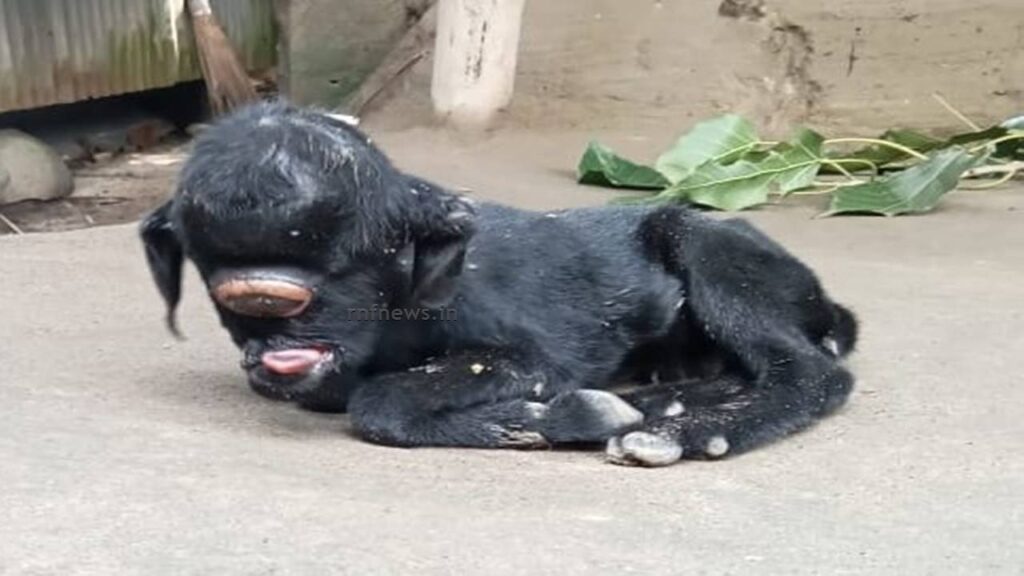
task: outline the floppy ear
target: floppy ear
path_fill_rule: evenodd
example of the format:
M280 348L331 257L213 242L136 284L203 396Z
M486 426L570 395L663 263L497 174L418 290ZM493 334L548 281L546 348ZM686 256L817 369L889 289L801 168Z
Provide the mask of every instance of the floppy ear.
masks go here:
M420 179L410 178L412 189L416 191L419 203L412 228L414 236L415 253L412 282L412 300L416 303L427 308L439 308L451 302L457 291L458 278L462 271L468 243L474 232L474 212L471 202Z
M178 338L182 338L176 322L175 312L181 296L181 283L184 252L169 216L171 205L170 200L145 218L140 226L140 233L145 249L147 262L153 279L167 306L166 323L169 330Z
M466 250L466 237L442 242L426 241L417 242L415 246L415 257L413 271L413 301L426 308L440 308L451 302L457 290L457 281L462 271Z

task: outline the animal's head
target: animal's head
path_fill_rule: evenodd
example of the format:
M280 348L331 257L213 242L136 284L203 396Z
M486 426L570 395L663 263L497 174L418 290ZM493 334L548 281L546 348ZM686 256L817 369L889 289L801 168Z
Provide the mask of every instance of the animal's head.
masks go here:
M227 330L243 354L243 366L254 389L271 396L297 399L327 384L335 385L369 361L385 327L375 311L390 306L440 307L452 300L474 220L469 202L424 181L403 174L357 129L328 115L279 103L253 105L220 121L202 133L184 167L174 197L142 221L141 234L153 278L167 305L168 326L176 333L175 311L181 296L182 267L187 259L194 263Z

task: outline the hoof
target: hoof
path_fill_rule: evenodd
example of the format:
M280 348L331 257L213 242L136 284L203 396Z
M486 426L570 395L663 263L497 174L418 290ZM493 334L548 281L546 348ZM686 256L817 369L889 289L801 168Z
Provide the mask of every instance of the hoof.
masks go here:
M606 454L609 462L620 465L654 467L658 467L670 465L680 460L683 454L683 449L676 441L642 431L636 431L623 436L610 439L607 445Z

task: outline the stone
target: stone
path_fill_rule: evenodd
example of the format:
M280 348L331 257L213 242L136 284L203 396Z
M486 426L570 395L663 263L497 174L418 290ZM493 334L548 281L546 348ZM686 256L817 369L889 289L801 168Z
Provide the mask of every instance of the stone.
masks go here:
M133 117L129 118L111 120L106 122L78 138L78 142L85 146L89 154L96 156L105 153L117 155L127 152L138 152L152 148L164 142L175 133L176 129L174 125L163 119L152 117Z
M71 194L74 188L74 182L71 172L55 151L38 139L17 130L6 129L0 131L0 205L10 204L27 200L51 200L65 197Z
M166 141L176 132L176 127L169 122L160 118L147 118L136 122L129 126L126 131L126 141L128 150L135 151L143 151L154 147Z

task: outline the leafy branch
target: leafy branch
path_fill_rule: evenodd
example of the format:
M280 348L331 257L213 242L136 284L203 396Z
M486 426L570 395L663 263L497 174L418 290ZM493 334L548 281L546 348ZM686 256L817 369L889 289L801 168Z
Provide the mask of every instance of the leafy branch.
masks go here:
M977 189L996 186L1011 180L1024 169L1024 130L1006 125L960 134L944 140L907 130L890 130L876 138L825 138L812 130L800 127L786 142L761 141L750 121L735 115L726 115L698 124L657 159L653 167L631 162L596 142L589 144L578 166L578 182L585 184L652 191L651 196L624 198L622 202L678 202L731 211L749 209L792 194L819 194L832 196L825 216L847 213L899 214L927 212L936 206L945 194L957 188L964 179L992 178ZM821 181L821 176L841 175L846 181ZM851 151L850 145L861 146Z

